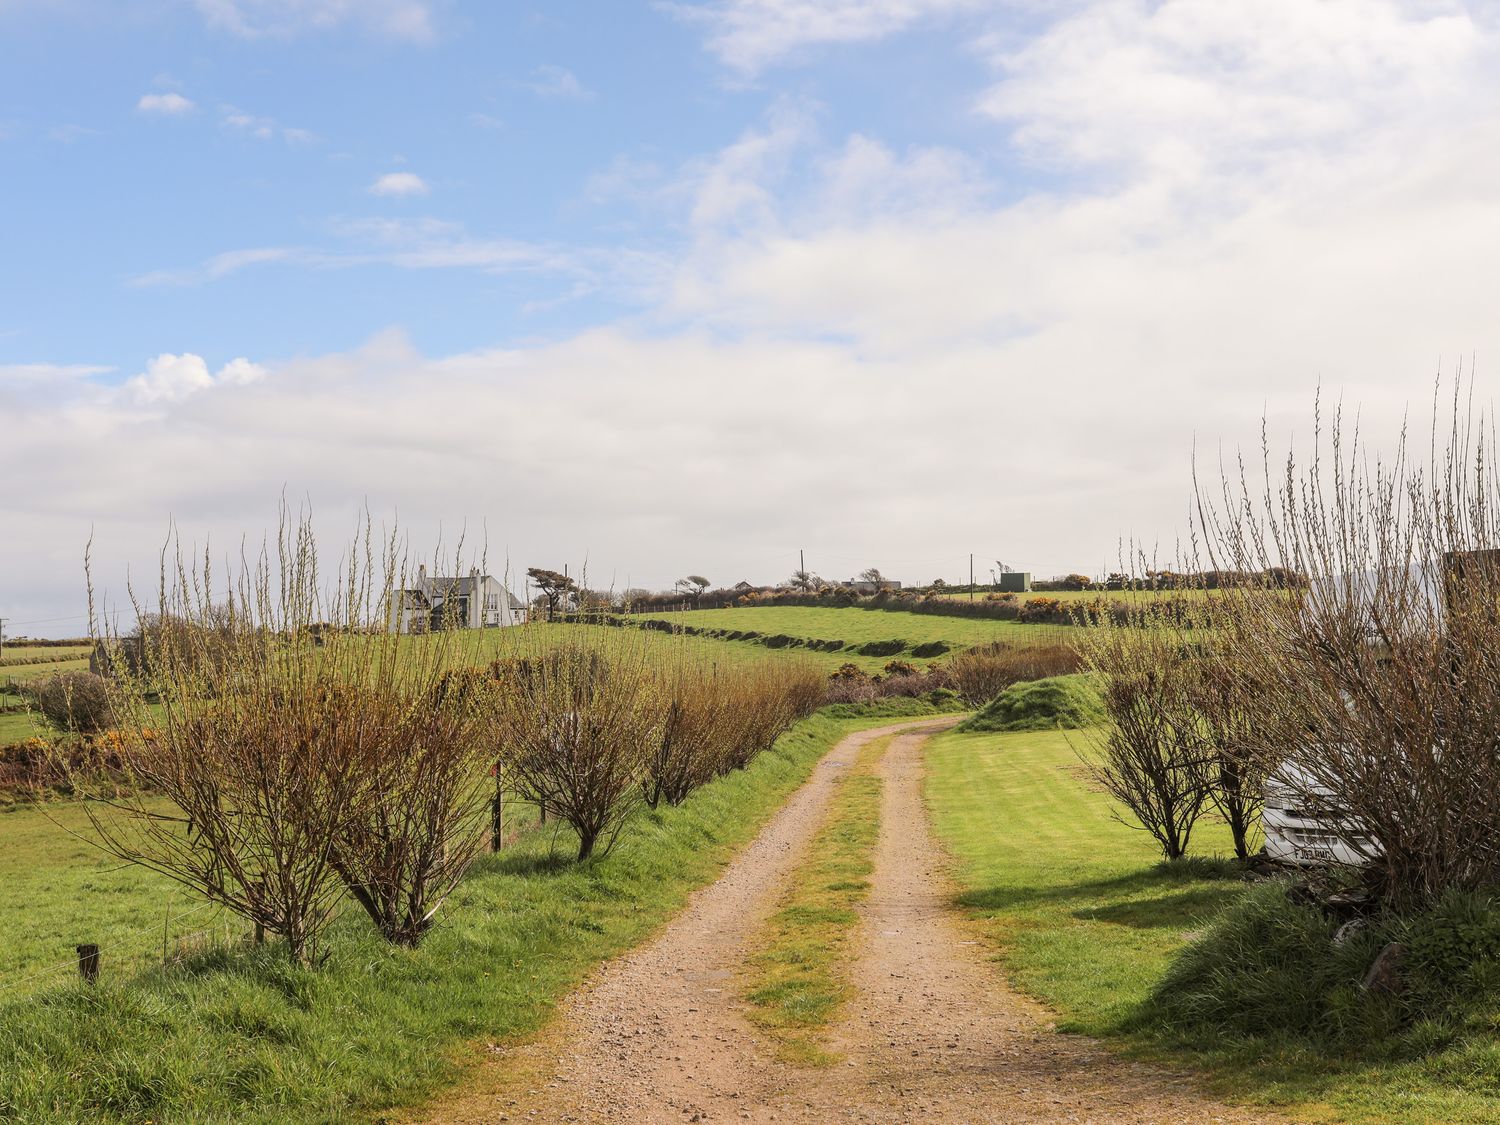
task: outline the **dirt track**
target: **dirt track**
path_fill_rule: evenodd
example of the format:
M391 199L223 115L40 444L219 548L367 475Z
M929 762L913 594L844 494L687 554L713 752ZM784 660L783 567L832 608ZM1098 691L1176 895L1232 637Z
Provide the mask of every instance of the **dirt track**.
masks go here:
M1054 1033L1042 1008L1010 991L949 910L944 860L931 836L920 792L922 746L933 723L895 737L879 771L885 780L882 819L869 900L863 910L851 974L858 989L834 1038L847 1062L829 1069L800 1069L779 1063L742 1014L732 979L822 816L836 779L866 743L898 727L856 733L840 743L745 852L652 942L606 965L564 1005L551 1030L538 1042L501 1052L460 1097L434 1109L434 1123L755 1121L807 1125L822 1122L1247 1122L1273 1118L1205 1100L1184 1079L1119 1059L1090 1041Z

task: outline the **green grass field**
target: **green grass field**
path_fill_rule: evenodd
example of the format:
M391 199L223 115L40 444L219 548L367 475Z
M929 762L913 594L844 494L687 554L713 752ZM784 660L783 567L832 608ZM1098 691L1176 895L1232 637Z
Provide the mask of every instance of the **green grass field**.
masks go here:
M110 949L160 946L164 884L138 872L99 861L64 829L77 818L76 807L64 806L62 827L34 809L0 816L7 866L0 870L0 1120L61 1122L298 1122L372 1118L388 1107L415 1104L458 1077L477 1043L516 1037L539 1027L558 998L599 961L639 941L680 908L690 890L709 882L844 732L885 721L839 722L820 717L807 721L749 767L698 791L680 808L641 813L609 856L580 865L567 860L568 842L554 841L551 827L527 833L515 847L477 863L421 949L404 952L381 943L361 913L347 912L331 933L328 963L319 971L293 970L275 945L259 950L219 945L170 968L131 976L116 969ZM30 982L23 979L89 939L105 946L103 983L92 991L62 975Z
M757 606L642 615L704 628L755 631L765 634L782 634L809 639L842 640L853 645L896 639L904 640L909 647L936 641L946 642L954 652L975 645L1001 641L1019 645L1068 641L1070 626L1027 625L1015 622L921 614L895 610L870 610L854 607ZM866 657L843 651L831 653L807 653L837 665L851 661L869 670L878 669L894 657ZM717 642L739 647L761 648L734 642Z
M1061 1029L1101 1036L1145 1057L1202 1068L1215 1090L1227 1096L1261 1103L1296 1105L1295 1119L1397 1122L1492 1122L1500 1119L1500 1048L1469 1045L1413 1060L1377 1063L1332 1057L1287 1043L1167 1042L1128 1026L1171 960L1208 917L1241 894L1244 884L1213 862L1172 868L1160 863L1151 839L1111 819L1108 799L1081 778L1076 750L1082 734L1080 733L944 734L934 739L929 749L926 795L938 834L956 861L961 904L980 919L1012 983L1056 1010ZM1228 853L1227 831L1211 824L1197 851Z

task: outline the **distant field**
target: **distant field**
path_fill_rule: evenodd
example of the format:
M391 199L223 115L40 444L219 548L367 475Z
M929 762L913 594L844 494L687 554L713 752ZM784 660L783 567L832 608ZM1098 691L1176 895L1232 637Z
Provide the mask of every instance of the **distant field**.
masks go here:
M946 642L953 651L997 641L1020 645L1067 641L1073 626L1028 625L1015 622L953 617L893 610L789 606L763 606L641 615L704 628L755 631L766 635L781 634L809 639L841 640L855 646L874 641L904 640L908 648L936 641ZM825 657L835 665L851 661L867 668L880 668L893 657L863 657L844 652L807 654ZM760 648L735 642L712 642L740 648Z
M646 645L664 661L682 659L701 664L746 665L770 659L802 661L831 672L845 662L841 655L801 650L774 650L717 639L650 632L642 632ZM536 634L563 637L576 630L604 631L612 635L620 633L618 628L591 625L537 623L507 629L472 631L464 635L462 647L463 659L468 664L482 665L524 646Z
M1104 598L1114 601L1153 600L1172 598L1202 598L1207 591L1192 589L1180 590L1132 591L1089 589L1091 590L1033 591L1016 595L1018 602L1040 597L1067 602L1086 602ZM939 595L946 600L961 601L971 601L968 592L952 592ZM987 596L987 592L975 592L972 600L983 602Z
M7 682L22 683L66 671L87 670L91 646L85 645L54 646L22 646L6 645L0 656L0 686Z

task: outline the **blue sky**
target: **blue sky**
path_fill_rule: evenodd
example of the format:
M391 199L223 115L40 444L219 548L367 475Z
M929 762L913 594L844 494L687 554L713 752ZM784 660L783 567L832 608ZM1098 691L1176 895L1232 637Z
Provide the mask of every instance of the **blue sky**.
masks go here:
M282 494L312 506L336 542L361 507L402 526L419 552L466 529L495 567L584 565L599 584L664 586L688 571L720 581L783 579L803 548L813 570L843 578L870 564L912 582L963 575L970 552L1043 573L1107 570L1130 539L1170 555L1187 524L1192 459L1257 445L1263 415L1278 443L1304 438L1316 388L1361 405L1368 433L1389 435L1437 374L1471 374L1483 403L1500 343L1495 266L1500 237L1500 15L1491 0L691 0L674 3L479 3L474 0L0 0L0 480L0 617L64 633L81 617L83 546L92 531L99 580L119 598L127 569L148 571L170 520L188 543L234 544L273 525Z
M5 17L0 102L5 107L8 268L0 276L0 355L8 361L108 364L127 374L171 340L217 364L244 354L267 360L355 347L379 331L400 324L421 350L442 353L559 334L643 310L622 255L670 255L685 240L678 213L652 190L694 158L718 149L780 105L794 103L831 134L876 131L894 146L941 141L982 150L987 138L967 106L984 69L978 57L954 59L951 24L765 77L730 72L704 48L704 24L662 4L597 2L431 5L423 34L399 34L361 20L283 25L278 5L247 5L246 19L269 25L265 35L238 34L191 3L25 5ZM477 257L472 266L395 266L392 254L444 251ZM372 185L387 174L413 175L412 194L373 195ZM503 264L506 243L517 248L514 265ZM235 254L265 258L236 266Z

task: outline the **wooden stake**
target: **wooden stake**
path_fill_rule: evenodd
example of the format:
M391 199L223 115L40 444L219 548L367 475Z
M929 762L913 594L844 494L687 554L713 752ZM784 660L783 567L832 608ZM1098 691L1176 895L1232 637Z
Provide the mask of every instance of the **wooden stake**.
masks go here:
M96 983L99 975L100 955L100 948L98 944L91 943L77 945L76 950L78 955L80 976L85 983L92 984Z

